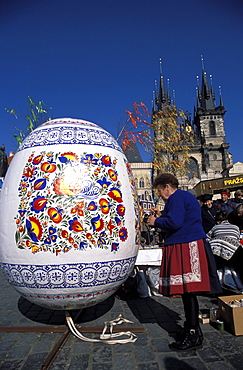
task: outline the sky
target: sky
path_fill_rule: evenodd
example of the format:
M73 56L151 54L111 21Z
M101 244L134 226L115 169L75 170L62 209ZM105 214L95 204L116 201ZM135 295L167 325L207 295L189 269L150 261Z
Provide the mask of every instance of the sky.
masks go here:
M16 128L24 130L28 124L24 116L28 113L28 95L36 102L43 101L52 118L68 117L88 120L97 124L107 130L116 138L127 119L126 110L131 110L134 102L142 102L151 110L155 80L159 79L159 61L161 57L164 79L170 79L170 88L175 91L177 107L185 111L193 112L196 94L196 76L202 73L201 55L203 55L205 71L213 76L213 84L216 95L216 104L219 104L219 86L221 86L224 105L226 110L225 119L226 141L231 144L229 150L233 157L233 162L243 161L241 132L243 131L241 115L243 92L243 4L241 0L91 0L0 0L0 144L5 146L7 154L17 149L17 142L14 135L19 133ZM15 109L18 119L5 110ZM144 152L140 152L145 161L149 160Z

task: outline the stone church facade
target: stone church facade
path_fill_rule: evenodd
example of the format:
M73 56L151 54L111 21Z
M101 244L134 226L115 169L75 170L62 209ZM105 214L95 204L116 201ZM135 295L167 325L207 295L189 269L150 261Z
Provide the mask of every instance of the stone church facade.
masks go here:
M212 80L212 75L208 80L204 67L203 58L202 61L202 72L201 83L197 77L198 84L197 91L197 101L194 110L193 119L187 119L194 134L194 143L190 152L190 162L187 168L188 170L186 175L178 177L181 188L187 190L192 188L201 181L229 176L233 163L232 156L229 151L230 144L226 140L224 121L225 110L222 97L221 90L219 92L220 98L217 105ZM139 196L150 189L153 179L156 174L152 170L152 164L144 163L141 158L137 156L135 162L133 153L130 153L129 159L137 187ZM161 64L160 67L160 81L155 93L152 114L157 112L167 105L177 104L171 98L169 87L165 87ZM162 151L158 155L163 156Z

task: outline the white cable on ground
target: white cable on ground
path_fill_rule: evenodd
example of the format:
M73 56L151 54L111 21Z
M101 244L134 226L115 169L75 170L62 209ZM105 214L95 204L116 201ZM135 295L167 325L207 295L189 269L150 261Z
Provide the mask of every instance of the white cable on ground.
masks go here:
M82 340L89 342L102 342L108 344L115 344L119 343L122 344L131 342L135 342L137 340L137 336L131 332L129 331L123 332L113 333L113 327L120 324L125 323L134 323L124 318L123 318L121 314L114 320L105 322L105 325L101 335L100 334L100 339L94 339L88 338L82 335L82 333L78 330L73 321L73 320L68 311L65 311L66 319L68 325L72 333L77 337ZM122 336L126 336L129 338L119 339L113 339L111 338L116 338ZM107 329L109 329L110 333L106 333Z

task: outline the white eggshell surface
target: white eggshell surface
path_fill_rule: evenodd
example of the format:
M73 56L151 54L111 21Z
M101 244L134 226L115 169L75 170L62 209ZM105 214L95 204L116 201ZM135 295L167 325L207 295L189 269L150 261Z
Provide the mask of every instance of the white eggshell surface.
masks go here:
M105 130L93 123L79 119L63 118L44 123L28 135L15 155L7 172L1 193L0 232L0 249L1 267L8 280L21 295L36 304L55 309L75 309L96 304L108 298L128 277L134 266L138 250L136 230L138 222L137 217L137 197L129 164L122 150L114 138Z

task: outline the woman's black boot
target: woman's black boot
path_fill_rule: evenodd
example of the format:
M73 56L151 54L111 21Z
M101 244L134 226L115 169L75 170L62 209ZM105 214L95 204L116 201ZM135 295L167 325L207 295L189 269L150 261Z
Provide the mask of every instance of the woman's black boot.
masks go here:
M179 351L183 351L196 348L202 348L203 336L200 328L198 329L184 329L184 332L179 340L175 342L170 344L169 346L172 350Z
M182 341L184 339L186 331L190 330L189 329L189 327L188 327L186 322L185 321L183 328L182 326L178 332L177 332L175 337L176 341L177 342ZM202 340L203 342L203 334L201 329L199 325L198 330L198 332L200 337Z

